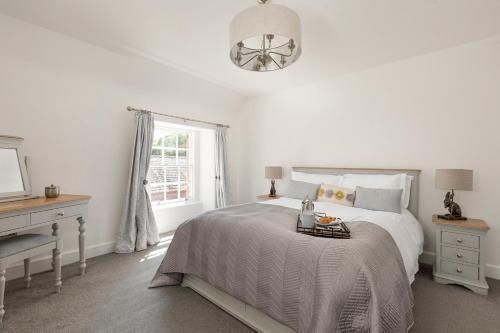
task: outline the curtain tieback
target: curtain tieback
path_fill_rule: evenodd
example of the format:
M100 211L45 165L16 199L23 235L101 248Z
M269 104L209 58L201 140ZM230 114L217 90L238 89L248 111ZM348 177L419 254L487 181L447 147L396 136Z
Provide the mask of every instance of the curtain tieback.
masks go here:
M148 180L146 179L143 180L143 185L147 185L148 184Z

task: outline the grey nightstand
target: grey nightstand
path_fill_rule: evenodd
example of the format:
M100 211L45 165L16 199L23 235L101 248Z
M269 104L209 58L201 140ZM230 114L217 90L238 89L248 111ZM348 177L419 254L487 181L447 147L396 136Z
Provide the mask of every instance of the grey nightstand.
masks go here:
M449 220L439 219L435 214L432 221L436 227L436 259L434 267L434 281L443 284L460 284L479 294L487 295L489 287L485 279L485 250L486 234L490 227L482 220L477 219L457 220Z

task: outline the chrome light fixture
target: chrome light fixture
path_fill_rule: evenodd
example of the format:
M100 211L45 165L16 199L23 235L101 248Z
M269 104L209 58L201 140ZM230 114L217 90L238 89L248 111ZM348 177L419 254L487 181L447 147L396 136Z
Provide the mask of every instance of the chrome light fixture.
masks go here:
M270 4L268 0L258 0L258 5L246 9L236 15L230 24L230 57L232 62L239 67L246 70L262 72L271 71L285 68L295 62L299 57L301 53L301 26L299 17L293 10L281 5Z

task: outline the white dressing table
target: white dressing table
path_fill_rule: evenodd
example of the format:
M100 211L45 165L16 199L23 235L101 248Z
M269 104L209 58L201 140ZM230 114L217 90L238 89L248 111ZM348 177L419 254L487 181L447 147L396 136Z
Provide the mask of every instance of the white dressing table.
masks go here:
M85 274L86 265L85 248L85 226L88 214L88 203L91 197L86 195L61 195L56 198L47 198L43 197L23 200L0 203L0 236L25 231L47 225L52 225L52 235L57 236L58 234L59 223L76 222L78 226L79 238L80 271L81 275Z

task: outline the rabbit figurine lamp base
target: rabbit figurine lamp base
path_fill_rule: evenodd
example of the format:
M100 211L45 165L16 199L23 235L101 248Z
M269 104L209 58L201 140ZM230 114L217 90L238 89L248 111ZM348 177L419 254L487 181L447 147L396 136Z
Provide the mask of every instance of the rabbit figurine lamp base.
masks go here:
M454 197L454 192L452 189L451 192L447 192L447 193L444 200L444 208L448 208L449 214L442 215L438 215L438 218L442 219L451 220L467 220L467 217L463 217L462 215L460 206L455 202L453 201Z

